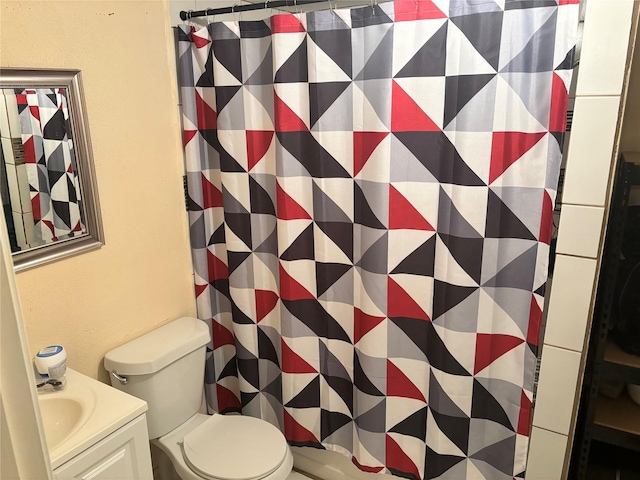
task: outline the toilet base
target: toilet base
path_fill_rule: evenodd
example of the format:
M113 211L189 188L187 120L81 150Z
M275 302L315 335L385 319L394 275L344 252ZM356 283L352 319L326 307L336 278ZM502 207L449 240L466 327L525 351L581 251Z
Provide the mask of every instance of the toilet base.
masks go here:
M153 480L182 480L176 471L168 455L152 441L151 444L151 452L153 471Z
M151 440L151 444L155 447L154 450L159 450L158 455L154 456L155 463L154 476L155 480L207 480L193 471L185 462L180 444L186 435L198 426L208 420L211 416L198 413L171 432L157 439ZM293 465L293 456L289 447L287 451L285 459L280 467L270 474L264 477L260 480L286 480L291 472Z

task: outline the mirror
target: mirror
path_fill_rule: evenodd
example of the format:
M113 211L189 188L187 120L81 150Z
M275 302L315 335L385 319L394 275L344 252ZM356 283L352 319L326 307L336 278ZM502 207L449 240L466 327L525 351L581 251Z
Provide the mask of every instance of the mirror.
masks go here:
M33 70L1 68L0 73L0 192L13 255L14 269L20 271L101 247L104 243L90 142L79 70Z

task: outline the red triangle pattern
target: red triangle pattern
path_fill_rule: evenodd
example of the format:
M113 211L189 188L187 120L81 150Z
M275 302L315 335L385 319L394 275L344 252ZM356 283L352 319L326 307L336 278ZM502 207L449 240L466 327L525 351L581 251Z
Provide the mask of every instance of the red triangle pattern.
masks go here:
M31 115L39 121L40 121L40 116L39 109L37 106L29 105L29 108Z
M312 442L316 444L321 442L308 430L302 426L285 410L283 410L284 416L284 431L286 437L289 441L301 443Z
M367 466L360 463L359 463L355 457L352 457L351 460L354 465L359 469L365 472L372 473L377 473L381 472L384 468L383 466L375 467Z
M568 104L568 92L562 79L554 72L552 83L552 91L549 122L549 130L552 132L565 132L566 128L566 115Z
M208 278L209 282L216 281L214 280L228 279L229 275L227 265L221 260L209 251L207 249L207 254Z
M48 220L42 220L42 222L50 231L52 235L52 239L55 241L57 241L58 240L56 236L55 235L55 228L52 222Z
M246 130L246 137L247 152L248 164L248 169L249 171L264 157L272 142L274 131L262 131Z
M476 334L476 349L474 367L474 375L481 371L503 355L524 342L524 340L510 335L498 334Z
M197 126L199 130L213 130L217 129L217 114L202 98L196 90L195 92L195 97L197 120Z
M212 332L213 348L216 349L225 345L235 345L235 339L233 333L225 327L219 323L212 319Z
M291 300L312 299L316 298L309 291L286 272L287 271L279 264L280 296L283 300Z
M33 136L30 136L27 140L23 142L23 148L25 156L25 163L30 163L34 164L37 163L35 152Z
M287 220L304 219L311 220L311 216L292 198L280 187L279 183L276 184L277 215L278 219Z
M219 384L216 384L216 393L218 404L218 412L223 413L226 411L239 411L242 407L240 400L238 398L233 392Z
M201 173L201 179L203 199L203 203L202 207L205 209L219 207L223 207L223 197L221 191L217 188Z
M360 341L361 338L381 323L386 317L381 317L373 316L366 314L356 307L354 307L354 338L353 343L355 344Z
M422 401L426 403L424 396L411 380L396 366L391 361L387 359L387 396L393 396L405 398L410 398Z
M308 131L308 128L304 122L285 102L280 99L278 95L274 93L275 130L279 132L304 131Z
M192 27L191 33L191 39L198 49L205 47L211 43L209 39L201 37L195 34L195 28Z
M79 232L83 231L83 229L82 225L80 221L78 221L78 222L75 226L72 231L75 232Z
M385 443L386 463L387 467L398 471L413 474L415 478L422 478L417 467L396 442L387 434Z
M282 363L282 371L285 373L295 374L318 373L313 367L289 347L283 339L281 341Z
M390 277L388 277L388 290L387 313L387 317L405 317L417 319L430 320L429 316L403 288Z
M440 10L431 0L396 0L394 3L394 18L396 22L427 19L440 19L447 18L447 15Z
M528 437L530 433L531 421L532 407L532 403L527 396L523 390L521 393L521 402L518 422L517 429L517 433L524 436Z
M435 230L433 227L403 195L392 185L389 185L389 229L405 229L431 231Z
M256 306L256 314L258 323L266 317L275 307L279 298L275 292L266 290L261 290L257 289L254 291Z
M284 33L302 33L306 32L305 28L298 19L298 18L293 15L281 14L283 15L275 15L271 17L271 30L273 34Z
M32 209L32 213L35 221L38 221L42 219L40 203L40 195L38 192L31 200Z
M197 132L196 130L184 130L183 133L183 146L185 146L193 139Z
M490 184L498 178L514 163L528 151L544 137L545 132L534 133L514 132L494 132L492 139L492 147L490 165Z
M360 132L354 131L353 134L354 160L354 177L360 172L376 148L389 134L389 132Z
M406 92L394 81L392 83L392 103L391 126L391 131L395 132L416 131L439 131L441 130Z
M542 315L542 311L538 304L534 295L532 295L529 318L529 322L526 341L530 344L537 346L539 343L539 335L541 323Z
M547 191L545 189L543 198L542 213L539 236L539 241L548 245L550 245L552 235L553 223L553 202Z
M209 285L207 284L201 285L195 284L195 290L196 298L200 296L204 291L206 291Z

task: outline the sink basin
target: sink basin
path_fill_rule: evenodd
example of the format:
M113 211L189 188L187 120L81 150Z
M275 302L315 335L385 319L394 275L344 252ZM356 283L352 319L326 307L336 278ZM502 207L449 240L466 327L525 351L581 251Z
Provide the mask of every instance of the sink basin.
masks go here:
M55 448L73 433L82 423L84 407L81 401L77 399L68 397L59 397L53 394L39 396L39 402L43 423L47 446L50 450Z
M43 429L52 469L55 469L95 444L138 416L146 412L147 406L144 401L120 391L94 379L68 368L66 375L66 387L60 391L39 392L38 400Z

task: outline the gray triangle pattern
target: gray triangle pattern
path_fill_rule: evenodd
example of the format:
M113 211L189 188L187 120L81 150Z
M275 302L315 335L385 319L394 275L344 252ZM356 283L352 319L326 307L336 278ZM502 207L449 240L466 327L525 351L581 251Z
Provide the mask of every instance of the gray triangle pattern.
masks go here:
M562 132L545 132L558 107L551 99L554 70L571 48L578 6L536 2L450 0L429 2L415 10L405 2L389 2L378 6L275 17L267 22L217 22L201 30L177 29L179 82L183 116L189 216L199 316L209 322L215 335L206 376L209 407L258 416L282 428L290 444L338 450L351 456L357 467L413 479L510 478L525 471L524 433L516 433L523 391L530 395L534 383L535 353L527 345L531 300L539 300L548 246L538 239L555 193L561 153ZM494 359L492 335L511 335L519 346ZM42 208L51 224L60 225L67 208L54 198L55 205ZM33 145L38 153L32 176L49 182L42 145ZM222 207L216 189L203 189L203 174L222 192ZM404 258L401 273L388 274L387 268ZM47 185L38 193L46 201L53 190ZM562 80L569 81L568 64L562 64ZM277 72L278 102L274 101L273 81ZM48 163L67 165L55 153ZM63 182L74 179L61 168ZM548 142L531 150L532 141Z
M429 171L411 152L402 142L392 135L391 138L391 153L394 160L394 167L391 172L391 181L395 183L408 181L432 183L439 183L436 179Z

